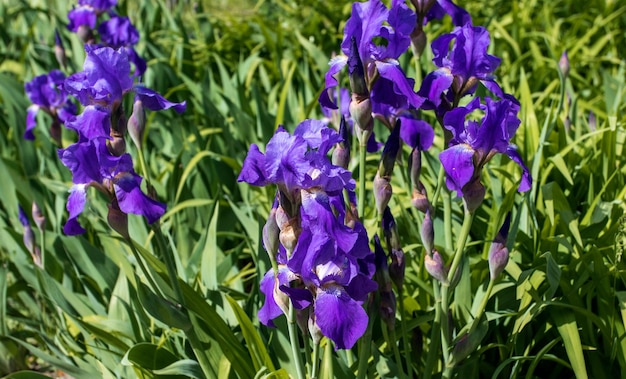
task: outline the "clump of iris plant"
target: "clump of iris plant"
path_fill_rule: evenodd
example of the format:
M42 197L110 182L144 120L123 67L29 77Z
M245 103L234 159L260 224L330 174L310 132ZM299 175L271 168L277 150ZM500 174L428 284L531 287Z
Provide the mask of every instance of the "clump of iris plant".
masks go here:
M87 188L92 187L97 188L109 198L109 222L114 229L127 237L125 218L128 213L144 215L150 224L154 222L165 212L165 205L152 197L145 194L141 189L142 177L135 172L131 156L125 152L125 134L127 127L127 120L122 104L123 97L133 92L137 100L146 108L152 110L160 110L172 108L181 113L185 110L186 104L170 102L154 91L134 82L130 72L129 57L124 49L115 50L109 47L94 47L87 44L86 49L87 54L82 71L69 76L63 85L67 92L77 98L85 108L81 114L67 121L66 126L78 134L77 142L58 152L60 160L73 174L73 183L67 205L70 217L64 227L64 232L70 235L83 233L85 231L78 221L78 217L84 209L87 198Z
M341 136L322 121L306 120L297 127L292 135L280 127L267 145L264 155L255 144L251 146L238 180L257 186L275 185L277 189L275 202L263 234L264 245L275 265L264 277L259 286L266 297L265 303L259 312L259 320L266 325L273 326L273 319L288 311L289 302L309 319L310 330L319 332L333 341L338 349L350 349L367 329L368 317L362 305L368 294L377 288L372 278L374 271L374 257L368 245L368 236L362 224L355 219L344 199L344 191L353 194L355 184L349 171L330 162L327 154L333 146L343 141Z

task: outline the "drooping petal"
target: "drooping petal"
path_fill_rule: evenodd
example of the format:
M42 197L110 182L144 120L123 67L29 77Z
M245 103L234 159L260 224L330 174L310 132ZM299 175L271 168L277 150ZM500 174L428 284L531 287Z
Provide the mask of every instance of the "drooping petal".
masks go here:
M284 313L283 312L276 302L274 295L276 285L276 281L273 270L269 270L264 276L260 283L260 290L265 296L265 302L258 312L259 321L267 326L276 327L272 320ZM279 271L279 283L281 273Z
M69 217L63 229L66 235L75 235L84 233L85 229L79 224L77 219L84 209L86 202L86 184L77 184L70 189L70 193L66 207L69 213Z
M114 184L115 193L121 210L125 213L130 213L144 216L148 221L151 224L158 220L165 212L166 208L165 204L156 201L143 193L140 186L142 179L139 175L127 173L124 173L116 177Z
M524 163L522 158L518 151L515 145L510 145L507 149L506 154L516 163L522 168L522 178L518 190L520 192L525 192L531 189L532 183L532 179L528 167Z
M325 87L320 95L319 100L320 105L325 108L330 109L339 109L335 101L331 96L331 89L335 88L338 84L338 81L335 76L338 73L346 66L347 62L346 56L337 56L329 62L330 67L328 71L325 76Z
M105 109L98 106L88 105L81 114L73 118L66 123L67 128L74 130L79 134L81 142L85 142L98 137L110 138L110 113Z
M167 109L172 108L179 114L184 112L186 108L186 101L179 103L170 102L161 95L155 91L147 88L140 85L135 85L133 89L141 100L144 106L149 109L155 111Z
M361 305L347 294L344 288L331 285L317 291L314 308L315 318L316 322L323 334L334 342L337 349L349 349L353 347L356 342L364 333L367 327L368 317Z
M268 184L267 175L265 172L265 155L262 154L256 144L252 144L248 153L244 161L242 169L237 180L240 182L245 182L252 185L259 186L264 186Z
M441 96L452 84L454 78L448 69L438 69L428 74L423 81L418 94L422 97L428 99L434 106L436 109L441 103Z

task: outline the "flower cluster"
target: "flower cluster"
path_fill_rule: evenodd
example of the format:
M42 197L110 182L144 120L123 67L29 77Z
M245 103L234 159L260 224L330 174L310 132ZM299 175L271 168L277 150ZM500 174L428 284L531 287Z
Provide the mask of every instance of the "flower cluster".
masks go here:
M376 283L371 279L374 272L374 256L369 247L367 233L352 211L355 201L354 190L355 184L350 172L329 162L328 153L332 147L342 141L342 137L322 121L306 120L297 126L292 136L282 128L278 129L267 145L265 154L261 153L256 145L251 146L238 180L257 186L276 185L278 189L274 205L263 231L264 246L277 267L267 273L261 282L261 289L267 299L259 314L261 323L273 326L272 320L288 310L289 299L298 311L306 317L313 339L319 341L319 332L333 341L336 347L342 349L351 348L367 327L368 317L361 304L376 287ZM346 205L343 192L347 192L351 204Z
M122 105L123 96L128 93L135 92L136 103L143 104L138 111L143 112L143 106L151 110L159 110L173 108L180 113L185 110L185 103L171 103L154 91L134 83L130 71L129 57L124 49L115 50L109 47L97 47L86 45L87 54L82 71L69 76L63 84L68 93L76 97L84 107L83 113L65 122L67 127L77 132L78 141L66 148L59 150L58 155L65 166L69 168L73 175L73 183L67 205L70 217L64 228L64 232L71 235L85 232L76 219L85 207L87 187L94 186L110 198L109 213L109 222L120 234L125 235L123 218L129 213L144 215L151 224L165 212L165 205L144 194L141 189L142 178L134 171L131 156L125 152L125 142L124 137L127 126L127 121ZM131 119L143 119L143 116L133 115ZM143 125L128 124L141 129Z
M102 46L107 46L116 49L124 49L130 60L135 66L135 75L142 75L146 69L146 63L136 52L133 47L139 40L139 34L136 28L133 26L128 17L118 15L113 8L117 5L117 0L78 0L78 7L73 8L68 15L69 20L68 29L73 32L77 33L84 42L88 44L95 44L95 39L93 33L99 17L105 14L109 17L98 25L97 30Z
M53 70L48 74L37 76L25 84L25 90L28 97L32 103L27 109L26 127L24 138L28 140L34 140L35 136L33 130L36 125L36 118L37 114L40 110L51 116L53 120L50 129L51 136L60 146L61 142L61 126L77 112L76 105L70 101L63 87L66 76L59 70Z

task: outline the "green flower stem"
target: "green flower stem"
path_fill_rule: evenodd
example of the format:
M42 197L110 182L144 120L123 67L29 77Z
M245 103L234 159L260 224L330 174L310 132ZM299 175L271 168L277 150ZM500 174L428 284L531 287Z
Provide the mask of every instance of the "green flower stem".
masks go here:
M453 260L448 273L447 281L449 285L444 285L442 288L442 300L441 304L442 312L442 326L441 330L442 338L442 347L444 358L444 366L447 366L449 359L450 332L447 320L449 319L449 297L453 289L450 285L461 262L471 227L474 215L474 212L469 212L466 207L465 211L464 220L458 240L457 248L454 255Z
M319 358L320 347L319 343L314 343L313 348L313 355L311 369L310 378L312 379L316 379L318 376L319 367L319 363L320 357Z
M202 346L201 342L195 331L197 320L195 316L187 311L185 304L184 295L178 281L178 277L173 253L166 242L160 227L157 222L153 228L159 249L163 256L172 287L175 292L177 302L182 306L182 310L189 318L192 326L189 330L185 331L186 335L202 369L206 377L210 377L213 369L206 351Z
M366 183L366 163L367 141L360 141L364 138L359 138L359 184L358 203L357 207L359 219L364 220L365 203Z
M293 305L290 300L287 322L288 320L288 329L290 341L292 349L292 353L296 370L296 379L305 379L306 377L304 368L302 363L302 359L299 347L298 336L298 332L296 322L295 309Z
M365 333L359 341L359 362L357 375L357 379L361 379L365 378L368 370L368 366L370 355L370 349L372 334L373 322L377 315L377 310L373 307L371 307L375 309L370 309L368 320L368 324ZM370 294L368 304L370 303L375 292ZM377 303L376 301L373 303Z
M486 306L490 297L495 284L495 280L489 280L488 287L482 299L476 314L469 332L470 336L474 332L479 324L483 314L486 308Z
M398 346L397 342L396 331L395 333L395 328L388 328L389 337L389 341L391 344L392 349L394 354L394 358L396 361L398 372L400 378L405 378L406 376L404 372L401 357Z
M431 333L431 337L425 365L424 379L430 379L434 370L439 349L441 345L441 319L442 313L440 288L439 282L433 281L433 291L435 295L435 318L433 322Z
M407 371L406 371L409 378L412 377L412 362L411 351L408 332L406 325L406 320L404 302L404 295L403 286L398 289L399 306L400 318L400 322L404 352L404 356L406 364Z
M333 357L333 353L332 342L329 340L326 341L325 350L325 354L324 361L328 363L328 364L325 368L324 372L326 373L325 378L334 378L334 371L332 361Z

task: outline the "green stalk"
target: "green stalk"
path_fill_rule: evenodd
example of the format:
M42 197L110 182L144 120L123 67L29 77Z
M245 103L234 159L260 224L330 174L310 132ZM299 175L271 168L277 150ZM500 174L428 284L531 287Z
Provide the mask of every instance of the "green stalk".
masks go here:
M397 367L400 379L401 378L405 378L406 376L404 372L401 357L399 350L398 345L396 342L397 337L396 336L395 328L388 328L389 336L389 342L391 343L393 352L394 354L394 359L395 359L397 363Z
M439 349L441 345L441 318L442 314L440 289L438 281L433 281L433 291L435 295L435 318L433 322L431 333L431 341L429 345L428 353L425 365L424 379L430 379L434 370Z
M454 255L452 263L449 270L447 279L448 285L444 285L442 288L442 300L441 304L442 310L442 327L441 331L442 337L442 347L444 358L444 367L446 367L449 361L449 354L448 350L450 342L450 334L448 322L447 323L449 312L449 297L453 288L450 286L454 278L454 276L461 262L471 227L474 215L474 213L469 211L465 208L464 220L458 240L457 248Z
M328 366L325 367L325 370L326 378L334 378L334 372L332 360L333 349L332 348L332 343L329 339L328 341L327 339L325 349L325 353L324 362L328 362Z
M490 280L488 284L487 290L482 299L476 314L469 332L470 335L475 331L483 314L494 287L495 280Z
M358 203L357 207L358 213L359 218L363 221L364 217L365 205L366 179L366 159L367 145L367 141L362 142L360 137L359 140L359 184Z
M368 319L368 324L365 332L363 336L359 342L359 362L357 374L357 379L362 379L366 376L368 368L368 363L370 355L370 348L372 335L373 321L377 313L378 312L374 309L370 313ZM370 297L375 293L371 293Z
M296 379L304 379L306 378L299 347L296 321L295 320L295 309L290 301L289 305L288 324L288 329L290 341L292 349L292 353L296 370Z
M313 355L311 369L310 377L311 379L315 379L318 377L319 365L319 359L320 361L319 353L320 349L319 342L318 343L314 343L313 348Z
M406 320L404 304L403 300L404 296L403 286L398 289L399 304L400 318L400 323L402 335L403 346L405 355L404 355L406 363L407 369L407 374L409 378L412 377L412 361L411 352L408 333L406 325Z

